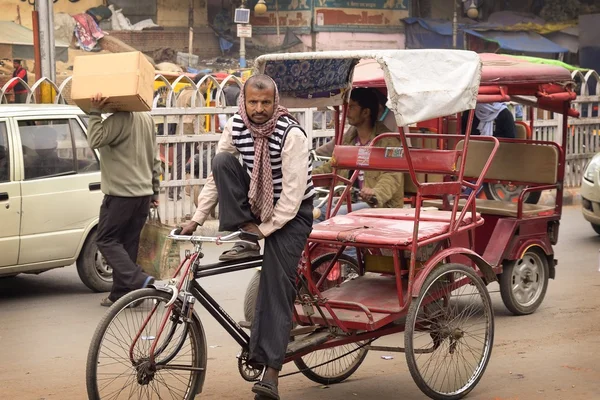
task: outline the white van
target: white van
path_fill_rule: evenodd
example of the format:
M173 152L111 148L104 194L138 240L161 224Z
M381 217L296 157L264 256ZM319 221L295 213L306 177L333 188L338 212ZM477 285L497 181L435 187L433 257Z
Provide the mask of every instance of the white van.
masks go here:
M14 276L21 273L38 273L54 268L68 266L76 262L79 275L84 284L94 291L109 291L112 285L112 272L98 251L95 242L100 206L103 196L100 187L100 167L97 153L89 148L86 137L87 117L78 107L59 105L0 105L0 278Z

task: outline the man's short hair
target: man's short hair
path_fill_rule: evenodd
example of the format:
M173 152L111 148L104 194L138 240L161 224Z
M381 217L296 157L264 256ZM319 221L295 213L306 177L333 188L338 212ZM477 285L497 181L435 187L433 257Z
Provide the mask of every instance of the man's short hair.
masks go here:
M264 74L252 75L246 82L246 85L251 86L256 89L261 90L271 89L275 90L275 84L273 80L267 75Z
M22 60L20 59L13 59L13 62L21 64Z
M370 109L370 118L371 126L375 126L378 118L379 110L379 102L376 93L370 88L356 88L351 91L350 99L356 102L363 109Z

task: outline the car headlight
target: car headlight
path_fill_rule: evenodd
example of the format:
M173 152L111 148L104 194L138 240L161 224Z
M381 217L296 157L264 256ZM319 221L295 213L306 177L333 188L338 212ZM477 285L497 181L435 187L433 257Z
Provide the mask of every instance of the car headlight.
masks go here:
M597 173L600 168L600 157L594 157L590 162L587 167L584 174L584 178L589 181L594 182L595 179L594 179L597 174Z

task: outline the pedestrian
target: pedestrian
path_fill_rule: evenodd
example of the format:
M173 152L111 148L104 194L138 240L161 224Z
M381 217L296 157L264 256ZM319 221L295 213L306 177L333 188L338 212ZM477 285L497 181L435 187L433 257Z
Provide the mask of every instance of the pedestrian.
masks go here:
M14 80L7 88L7 92L13 89L14 95L14 103L19 103L24 104L27 100L27 96L28 92L24 84L18 80ZM13 66L14 70L12 75L14 79L17 77L26 83L28 83L27 72L22 66L22 61L19 59L13 59Z
M101 301L101 306L110 306L121 297L134 290L145 287L153 282L154 278L144 272L136 263L141 231L147 219L151 204L158 207L159 181L161 167L152 117L146 112L116 112L103 121L100 113L107 99L99 93L91 98L91 106L88 130L88 141L91 148L99 150L101 171L101 189L105 196L101 206L96 240L98 248L113 271L113 283L110 295Z
M212 163L212 171L198 198L198 207L192 219L182 230L181 235L190 235L203 223L218 200L219 207L220 231L234 231L241 229L256 234L259 239L265 238L262 272L254 319L251 329L249 363L263 369L262 379L251 389L259 398L278 399L278 376L283 364L292 325L292 312L296 291L297 266L311 230L314 189L312 184L308 137L285 108L279 105L279 96L275 82L267 75L256 75L248 79L240 93L239 110L227 123L217 146L217 153ZM221 255L220 260L236 260L259 255L260 248L258 242L251 244L240 242Z
M200 87L197 86L201 79L205 77L205 73L199 73L193 79L194 85L188 85L181 90L177 96L176 105L177 108L205 107L206 79ZM171 174L171 180L180 180L182 177L182 171L191 156L192 147L192 143L182 143L172 144L176 149L175 163L172 167ZM182 118L184 135L202 134L205 133L204 127L205 115L199 114L193 115L184 115ZM180 187L170 187L168 191L168 198L171 200L180 200L182 197ZM177 124L169 124L169 128L174 127L168 130L168 135L175 135L177 131Z

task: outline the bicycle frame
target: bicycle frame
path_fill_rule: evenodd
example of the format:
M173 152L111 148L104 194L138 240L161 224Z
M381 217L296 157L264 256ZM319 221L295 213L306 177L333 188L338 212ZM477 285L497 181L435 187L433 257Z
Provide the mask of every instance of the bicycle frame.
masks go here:
M151 364L155 362L155 357L161 353L164 349L157 351L156 347L165 328L170 318L176 299L183 294L181 317L189 319L191 315L190 295L197 300L205 308L242 348L247 349L249 345L249 336L243 329L214 299L197 281L201 278L259 267L262 263L262 256L240 260L201 265L199 260L203 257L202 250L202 241L212 241L218 244L231 242L227 238L233 238L240 233L234 233L224 238L215 240L204 238L196 240L185 237L184 238L193 242L195 246L194 251L186 256L179 266L169 284L165 286L153 285L156 289L170 293L173 298L167 303L168 308L160 323L158 331L149 352ZM129 352L130 361L134 363L134 349L144 330L159 306L155 304L153 309L142 324L130 347ZM174 230L170 236L175 239L181 240L181 236L173 234ZM168 355L164 360L169 360L173 355ZM176 348L172 353L176 353L180 349ZM186 309L190 315L186 318ZM178 276L183 279L177 281Z

